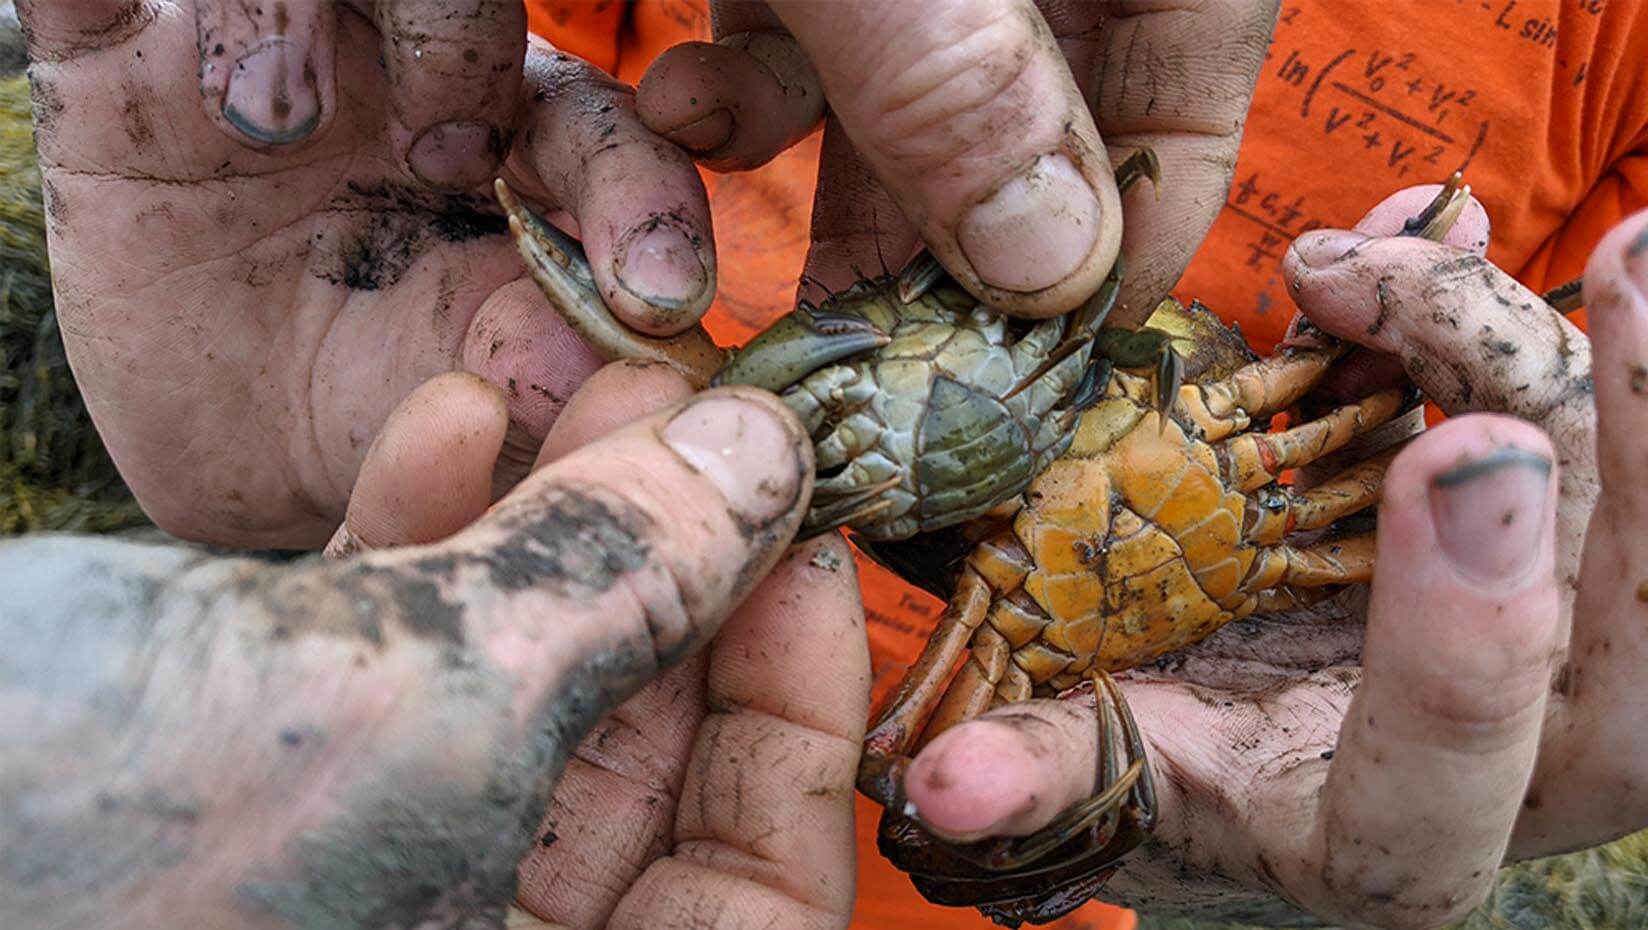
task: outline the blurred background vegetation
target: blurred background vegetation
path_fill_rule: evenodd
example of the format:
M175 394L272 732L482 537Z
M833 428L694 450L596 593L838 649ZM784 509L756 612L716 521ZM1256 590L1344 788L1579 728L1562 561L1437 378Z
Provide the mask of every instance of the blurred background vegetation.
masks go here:
M75 388L53 312L39 173L35 159L27 79L19 74L24 64L21 41L8 3L0 2L0 359L0 537L43 531L107 533L148 525L102 445ZM1595 850L1523 864L1503 870L1489 901L1460 926L1458 930L1643 930L1648 927L1648 832ZM1145 916L1140 930L1250 930L1240 925L1218 925Z

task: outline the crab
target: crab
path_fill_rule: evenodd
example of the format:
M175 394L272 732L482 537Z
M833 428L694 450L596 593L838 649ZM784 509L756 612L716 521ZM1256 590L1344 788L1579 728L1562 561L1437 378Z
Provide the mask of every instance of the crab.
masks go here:
M1399 448L1389 448L1302 492L1281 485L1283 472L1317 463L1415 406L1419 397L1408 386L1381 391L1276 433L1268 431L1272 417L1296 407L1347 349L1336 340L1259 359L1205 308L1166 300L1136 333L1111 335L1116 340L1166 334L1185 367L1171 405L1158 403L1153 375L1118 369L1098 387L1098 397L1080 416L1071 446L1032 480L1016 502L952 531L897 544L863 544L882 563L949 602L935 630L866 737L858 788L884 806L880 848L935 904L976 907L1005 926L1050 922L1088 901L1155 826L1155 796L1142 736L1112 675L1193 645L1235 619L1301 608L1372 576L1375 540L1371 529L1346 529L1376 502L1384 472ZM995 706L1092 689L1098 711L1099 759L1095 793L1031 836L965 844L946 842L922 830L903 792L903 776L914 753L940 733ZM1470 197L1456 175L1404 233L1440 240Z
M1373 536L1344 529L1375 501L1392 449L1302 493L1282 486L1281 472L1317 462L1414 405L1409 389L1386 390L1273 434L1270 417L1294 407L1347 350L1334 340L1260 360L1206 309L1165 300L1141 328L1105 327L1121 277L1121 262L1093 300L1063 317L1032 324L1009 320L980 305L923 253L900 274L860 282L816 306L804 302L739 350L722 350L699 328L665 340L638 335L613 318L601 302L578 243L524 208L500 180L497 192L532 276L568 322L608 359L645 358L668 362L697 385L750 384L777 392L812 432L820 472L803 536L848 527L862 551L949 602L937 628L866 738L858 789L884 806L881 848L934 903L976 907L1007 926L1053 921L1088 900L1155 826L1154 790L1144 740L1111 674L1187 647L1235 619L1306 604L1372 576ZM1100 750L1095 794L1031 836L959 845L931 835L910 815L901 780L912 753L939 733L994 706L1088 688L1096 694ZM1440 240L1470 198L1456 175L1404 232ZM1143 150L1117 169L1121 187L1158 173L1154 158Z
M600 299L579 243L532 212L499 179L495 190L531 274L555 307L598 353L609 359L652 359L673 365L698 386L748 384L776 392L805 425L814 441L818 475L803 537L848 527L869 541L897 541L974 520L1021 493L1033 477L1071 446L1077 420L1112 365L1151 365L1164 404L1178 384L1178 360L1164 339L1120 339L1101 325L1116 300L1121 263L1094 297L1071 314L1031 324L1011 320L983 306L924 252L898 274L858 282L816 306L805 301L736 351L720 349L700 327L666 340L643 336L615 319ZM1159 166L1149 150L1141 150L1116 169L1119 187L1158 176Z

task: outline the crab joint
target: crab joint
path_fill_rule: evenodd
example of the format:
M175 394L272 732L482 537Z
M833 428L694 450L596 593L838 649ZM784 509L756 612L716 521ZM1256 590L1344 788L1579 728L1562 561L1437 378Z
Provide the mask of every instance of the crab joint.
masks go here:
M803 301L795 310L755 337L711 380L712 385L744 384L778 392L797 383L813 372L825 366L886 345L890 337L869 321L859 317L820 310Z
M727 356L699 325L667 339L653 338L637 332L615 317L602 299L581 244L525 206L502 179L495 180L495 196L507 215L511 233L535 283L563 318L600 356L609 361L636 359L662 362L680 371L696 388L706 387Z

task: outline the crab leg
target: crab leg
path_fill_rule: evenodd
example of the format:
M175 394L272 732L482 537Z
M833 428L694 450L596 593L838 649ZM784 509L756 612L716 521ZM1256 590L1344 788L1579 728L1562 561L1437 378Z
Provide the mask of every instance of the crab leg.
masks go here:
M1471 187L1462 184L1462 172L1456 171L1444 183L1440 190L1420 213L1406 221L1399 235L1404 236L1415 236L1437 242L1442 241L1458 219L1471 196Z
M866 319L846 314L824 312L803 301L797 308L760 333L738 352L712 380L712 385L746 384L777 392L801 381L810 374L830 364L887 345L891 338Z
M974 906L1012 927L1025 919L1038 924L1051 921L1085 903L1114 872L1117 862L1144 840L1156 819L1156 800L1142 737L1123 694L1105 672L1095 671L1088 676L1093 685L1098 736L1098 760L1093 797L1062 812L1052 823L1030 836L960 844L938 840L917 830L915 823L890 810L882 828L883 850L907 873L924 896L935 903ZM981 896L979 887L999 888L997 895ZM925 855L927 848L949 853L948 858Z
M1325 540L1306 547L1294 547L1283 544L1262 549L1241 586L1245 591L1256 592L1284 585L1311 587L1365 583L1371 581L1374 567L1375 536L1369 533L1343 539Z
M1407 395L1405 390L1397 388L1380 392L1355 403L1342 406L1319 418L1276 433L1246 433L1228 440L1223 444L1225 481L1231 487L1246 493L1270 483L1285 470L1306 465L1341 448L1357 436L1390 420L1402 411Z
M957 588L918 660L908 671L881 718L865 737L865 759L859 771L859 790L890 809L899 810L904 803L895 758L907 755L921 734L927 716L942 695L950 675L988 611L992 597L990 587L976 571L965 570Z
M501 178L494 185L496 198L506 212L511 233L531 275L554 308L588 344L607 360L640 359L663 362L680 371L696 387L705 387L727 357L700 326L668 339L653 338L636 332L614 317L601 299L581 244L528 209Z
M1181 409L1205 432L1203 438L1211 442L1248 427L1253 420L1278 413L1303 396L1349 348L1341 344L1331 348L1295 350L1248 365L1221 382L1201 387L1184 386L1179 395ZM1461 176L1457 171L1419 215L1409 218L1400 234L1441 241L1452 227L1470 199L1470 186L1461 184Z
M1282 541L1289 533L1326 528L1341 518L1360 512L1377 502L1386 468L1403 446L1399 445L1386 450L1343 471L1305 492L1295 493L1279 488L1249 508L1243 539L1261 545L1273 545Z
M1542 296L1543 300L1559 313L1567 315L1583 307L1586 301L1583 286L1583 278L1577 278L1546 291Z
M1268 417L1287 408L1314 387L1321 377L1342 354L1342 348L1328 349L1298 349L1245 366L1221 381L1206 385L1185 385L1180 389L1177 408L1201 430L1204 441L1212 442L1249 427L1253 420Z
M996 704L1005 702L1000 694L1004 677L1012 670L1019 673L1013 677L1015 686L1007 690L1021 692L1012 696L1018 699L1028 698L1029 680L1011 661L1011 644L987 622L980 625L969 642L967 659L944 694L916 745L917 750L951 727L979 716Z
M827 313L805 303L758 336L734 356L719 348L700 325L664 340L636 332L614 316L601 299L581 243L532 212L500 178L494 184L496 198L508 216L511 233L531 275L554 308L588 344L607 360L640 359L663 362L681 372L696 388L722 384L749 384L778 392L825 365L885 345L889 338L867 320L842 314Z
M1248 615L1272 616L1307 609L1328 599L1336 593L1337 589L1329 587L1294 587L1284 586L1280 588L1259 592L1249 604L1243 605Z

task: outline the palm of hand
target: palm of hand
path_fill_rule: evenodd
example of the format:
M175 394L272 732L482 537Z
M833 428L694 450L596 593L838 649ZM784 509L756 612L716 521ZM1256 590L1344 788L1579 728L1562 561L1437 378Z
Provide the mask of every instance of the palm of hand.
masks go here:
M366 447L395 403L423 380L472 358L483 369L501 337L476 313L522 274L502 221L483 212L480 197L425 194L390 150L376 38L364 20L343 16L339 25L338 116L322 139L297 153L259 154L226 137L207 119L192 70L162 64L196 55L193 26L163 16L127 41L34 69L35 97L58 305L70 357L94 418L126 478L157 522L179 535L263 546L318 546L337 525ZM516 393L561 391L527 377ZM552 398L524 402L547 410Z

